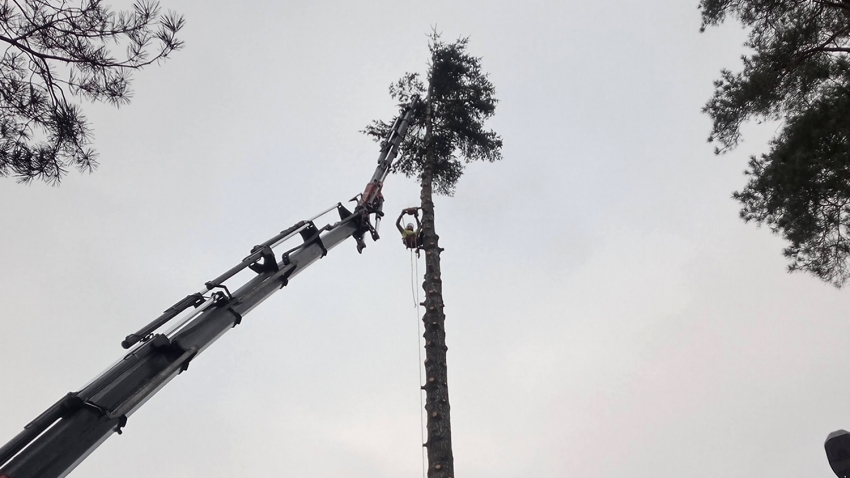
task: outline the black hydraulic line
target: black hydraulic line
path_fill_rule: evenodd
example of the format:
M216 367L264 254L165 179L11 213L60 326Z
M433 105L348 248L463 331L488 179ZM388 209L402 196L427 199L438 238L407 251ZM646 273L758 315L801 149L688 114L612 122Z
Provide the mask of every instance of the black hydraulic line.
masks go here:
M238 273L247 268L262 257L262 251L255 251L247 256L240 262L224 273L212 280L205 283L205 286L210 290L218 286Z
M236 266L206 285L208 290L218 287L226 289L222 282L263 258L263 267L254 268L257 275L231 293L216 293L209 299L204 300L202 293L190 295L167 310L147 326L125 340L144 341L131 350L118 362L78 392L68 394L32 422L16 437L0 449L0 478L63 478L114 432L120 433L130 415L178 374L187 369L190 362L226 332L240 323L243 316L287 284L289 280L348 238L354 236L359 250L364 246L362 239L364 232L371 229L369 214L381 214L374 199L380 199L381 181L368 183L367 192L373 185L370 203L361 202L352 213L338 203L340 222L318 229L309 221L302 221L253 249L251 254ZM392 135L389 151L383 151L374 178L384 178L392 164L385 159L394 157L399 143L398 133L406 130L411 111L408 106ZM301 232L304 243L286 252L274 267L265 267L270 246L296 232ZM154 331L192 305L199 311L167 336L163 334L153 335Z
M186 297L165 311L156 319L143 328L133 334L128 335L121 343L123 348L128 349L151 334L163 325L175 317L188 308L193 306L198 307L204 300L203 294L197 293Z
M291 234L301 227L307 224L309 221L300 221L294 225L282 231L277 235L266 241L260 244L260 246L270 246L279 240Z

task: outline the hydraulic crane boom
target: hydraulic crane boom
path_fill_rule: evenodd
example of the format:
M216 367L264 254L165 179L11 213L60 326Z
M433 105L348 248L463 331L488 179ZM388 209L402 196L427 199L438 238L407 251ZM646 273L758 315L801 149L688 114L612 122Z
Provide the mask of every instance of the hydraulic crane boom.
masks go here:
M191 361L226 332L240 323L245 315L315 261L325 256L329 250L350 237L356 238L358 253L364 248L363 236L368 230L377 241L377 226L383 214L381 188L411 121L418 99L403 107L382 147L375 173L351 212L340 203L312 219L300 222L252 249L251 253L238 264L218 277L205 283L204 289L181 300L144 328L126 337L122 344L125 349L136 346L115 364L79 391L69 393L26 426L23 431L0 449L0 478L47 478L64 477L116 431L120 434L129 416L172 379L187 369ZM258 274L230 293L226 281L247 268ZM335 208L341 220L318 228L314 221ZM304 242L281 253L275 253L274 248L299 235ZM159 329L173 320L173 324L166 332ZM374 215L375 225L370 222Z

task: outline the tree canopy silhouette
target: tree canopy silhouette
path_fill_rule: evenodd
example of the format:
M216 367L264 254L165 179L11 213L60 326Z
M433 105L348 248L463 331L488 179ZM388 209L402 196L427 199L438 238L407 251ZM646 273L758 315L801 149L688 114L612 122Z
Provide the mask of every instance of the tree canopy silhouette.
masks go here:
M742 204L741 218L765 225L790 242L783 252L789 260L789 270L808 272L840 288L850 276L850 137L850 0L701 0L702 30L734 16L749 29L748 46L753 52L743 57L743 70L736 73L723 69L713 95L704 108L714 124L708 141L716 142L718 154L731 150L741 141L741 125L748 121L780 121L780 130L770 142L768 152L750 160L746 173L750 178L745 188L732 196Z
M176 36L184 24L184 17L175 13L160 14L159 2L138 0L130 10L116 12L99 0L82 0L77 3L61 0L1 0L0 5L0 43L6 43L0 63L0 176L16 176L22 183L37 180L57 184L72 166L84 172L96 168L96 153L91 146L91 129L79 105L72 102L74 97L95 101L103 101L118 106L129 102L131 97L131 72L164 59L184 45Z
M421 178L431 153L433 162L431 172L434 190L439 194L452 195L457 182L463 173L465 164L479 160L491 162L501 159L502 140L494 131L485 129L483 122L494 114L497 102L493 85L481 70L480 59L467 53L468 38L462 38L452 43L444 43L437 34L431 36L430 46L431 58L427 80L427 88L418 73L407 73L389 88L391 96L402 103L408 103L414 95L426 98L415 112L414 124L399 149L399 158L393 169L409 177ZM376 140L385 139L392 125L377 119L364 131Z

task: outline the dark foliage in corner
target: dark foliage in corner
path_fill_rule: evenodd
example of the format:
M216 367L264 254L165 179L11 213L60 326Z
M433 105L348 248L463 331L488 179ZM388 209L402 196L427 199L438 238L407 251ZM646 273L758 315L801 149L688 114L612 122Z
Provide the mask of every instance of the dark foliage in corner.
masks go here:
M703 110L712 118L713 125L709 140L717 143L717 154L732 150L741 141L741 125L748 121L781 121L781 126L767 153L751 159L747 173L750 179L746 187L732 196L742 203L741 218L766 225L790 243L784 250L791 271L806 271L838 287L844 285L850 275L847 263L850 255L850 97L850 0L701 0L700 6L704 28L722 23L727 17L735 17L750 30L747 46L754 51L743 58L744 66L741 72L722 71L713 95Z
M131 97L131 72L164 59L183 44L176 36L185 23L183 17L174 13L160 14L159 3L145 0L136 2L130 11L115 11L98 0L82 0L78 2L35 0L1 0L0 5L0 42L7 44L0 62L0 176L14 175L22 182L40 180L57 184L72 166L84 172L96 167L96 153L91 147L91 129L79 105L72 102L74 97L95 101L104 101L117 106L128 103Z

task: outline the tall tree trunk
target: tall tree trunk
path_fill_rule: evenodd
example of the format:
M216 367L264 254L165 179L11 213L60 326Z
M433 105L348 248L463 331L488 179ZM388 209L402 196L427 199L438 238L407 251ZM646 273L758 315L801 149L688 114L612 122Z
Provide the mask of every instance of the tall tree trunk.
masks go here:
M427 149L426 158L421 177L422 237L422 247L425 252L426 270L423 285L425 293L425 312L423 316L426 357L424 362L426 374L426 382L423 387L426 391L427 430L428 434L426 445L428 460L428 478L450 478L454 477L447 375L445 334L440 259L441 249L438 244L439 236L435 233L432 187L435 159L432 147L432 106L430 90L425 102L427 102L425 143Z

